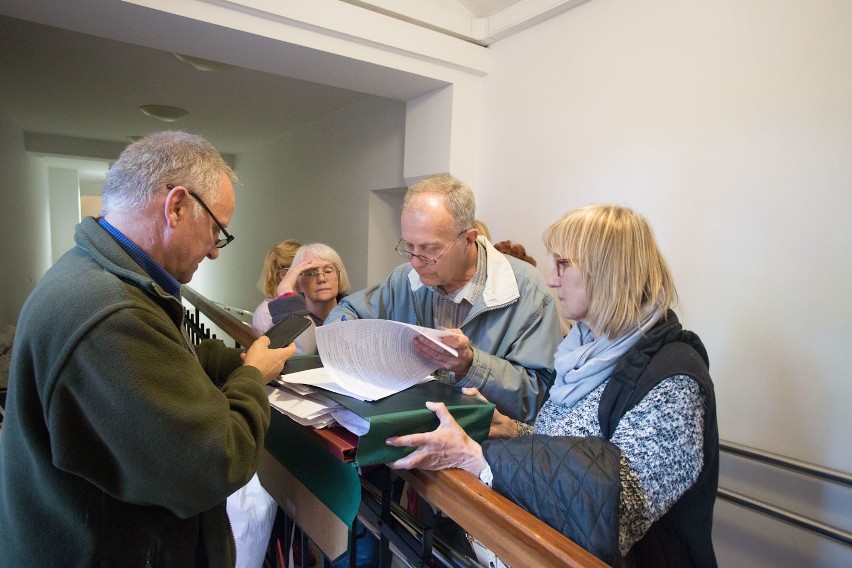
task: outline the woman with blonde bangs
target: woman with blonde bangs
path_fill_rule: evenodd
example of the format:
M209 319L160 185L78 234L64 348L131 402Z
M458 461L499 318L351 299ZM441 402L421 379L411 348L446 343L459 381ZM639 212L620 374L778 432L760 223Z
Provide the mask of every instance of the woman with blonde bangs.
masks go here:
M272 318L267 305L277 296L277 287L281 280L287 273L291 265L296 252L303 243L290 239L286 239L273 246L266 255L258 283L258 288L264 295L264 300L258 305L253 314L252 323L252 329L258 335L265 333L272 325Z
M660 253L650 226L645 219L630 209L613 206L587 206L575 210L553 223L544 233L544 244L557 261L567 261L578 268L585 278L589 295L589 309L601 333L611 337L617 337L641 320L642 306L655 305L665 314L677 301L676 289L667 263ZM571 243L570 250L566 249L565 243Z
M629 208L613 205L593 205L570 211L544 231L544 243L554 262L548 283L556 292L565 318L576 322L554 355L557 378L532 427L512 420L495 411L488 441L480 445L469 438L440 403L427 403L441 421L437 431L389 438L388 445L417 447L413 453L388 465L397 468L441 469L459 467L477 476L606 562L618 566L717 566L711 540L712 515L718 479L718 435L713 385L709 374L707 352L697 335L682 328L672 308L678 299L671 273L646 219ZM498 561L485 549L481 560Z

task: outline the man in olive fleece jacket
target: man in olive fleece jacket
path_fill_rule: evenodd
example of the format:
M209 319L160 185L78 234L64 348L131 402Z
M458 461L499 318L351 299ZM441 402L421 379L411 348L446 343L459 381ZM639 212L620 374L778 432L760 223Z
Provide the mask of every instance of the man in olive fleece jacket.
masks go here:
M179 283L187 283L203 257L214 259L229 240L224 228L234 211L233 173L212 146L201 138L179 132L163 132L129 146L111 170L104 191L103 218L86 218L76 229L76 245L49 270L28 299L20 315L14 347L3 436L0 440L0 566L194 566L217 567L234 566L235 550L225 507L226 497L247 482L257 469L269 419L269 406L263 385L273 378L296 348L268 349L268 340L260 339L244 354L217 341L204 342L195 350L183 333Z

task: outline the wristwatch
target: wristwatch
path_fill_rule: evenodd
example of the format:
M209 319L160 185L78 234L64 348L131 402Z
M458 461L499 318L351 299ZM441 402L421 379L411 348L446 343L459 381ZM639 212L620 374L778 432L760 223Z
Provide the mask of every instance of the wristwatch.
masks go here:
M492 488L493 478L493 474L490 465L486 465L486 467L481 471L479 475L479 479L488 486Z

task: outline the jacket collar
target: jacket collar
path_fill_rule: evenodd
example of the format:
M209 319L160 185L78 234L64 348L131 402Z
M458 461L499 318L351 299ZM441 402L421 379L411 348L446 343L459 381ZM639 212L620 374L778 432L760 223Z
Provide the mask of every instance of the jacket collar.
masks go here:
M166 310L179 323L183 318L183 308L180 301L164 289L146 272L94 218L86 217L76 226L75 239L76 245L105 270L113 274L120 279L142 290L151 297Z
M520 296L516 277L511 265L504 255L495 249L488 240L480 236L477 240L480 255L485 250L486 256L486 281L482 299L485 307L489 308L505 304L515 300ZM408 274L408 278L413 293L424 286L415 270L411 269Z

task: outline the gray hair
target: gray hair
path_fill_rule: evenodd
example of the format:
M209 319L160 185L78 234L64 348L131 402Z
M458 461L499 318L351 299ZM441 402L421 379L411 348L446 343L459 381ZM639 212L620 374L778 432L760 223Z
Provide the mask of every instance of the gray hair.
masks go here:
M439 174L424 179L415 184L407 191L403 203L403 208L415 207L420 197L427 194L435 194L443 196L445 206L453 218L456 232L458 233L475 227L475 197L470 188L462 181L448 174Z
M103 192L101 216L115 210L137 210L145 208L159 193L167 191L166 185L182 185L195 192L209 203L217 203L219 196L219 183L224 173L233 182L237 181L236 176L214 147L205 138L180 131L163 131L143 138L128 146L109 170ZM195 213L200 214L201 210L197 205Z
M291 266L296 266L305 260L308 255L313 256L322 261L331 263L339 272L338 283L338 294L347 294L350 288L350 283L346 269L340 256L334 249L327 245L322 243L312 243L303 245L296 251L292 261Z

